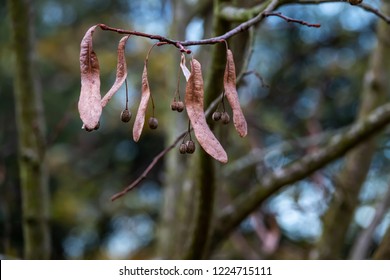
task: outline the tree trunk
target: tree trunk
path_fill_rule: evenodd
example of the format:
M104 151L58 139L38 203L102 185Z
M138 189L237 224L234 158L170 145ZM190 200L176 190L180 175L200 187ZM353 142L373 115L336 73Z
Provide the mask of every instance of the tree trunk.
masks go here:
M33 74L37 73L33 60L34 54L34 39L32 27L33 23L31 11L32 5L31 1L27 0L8 0L8 7L11 20L12 32L12 39L15 56L15 68L14 91L16 110L16 117L18 133L19 168L20 180L22 195L23 228L24 236L24 257L27 259L48 259L50 256L50 247L48 181L47 170L45 164L45 142L44 117L42 99L40 93L37 89L37 77Z
M349 153L346 157L344 168L335 177L335 194L327 212L324 217L323 232L321 239L318 245L318 258L323 259L338 259L343 257L343 251L347 232L352 221L355 210L358 205L358 197L363 183L367 175L376 146L375 143L375 138L371 138ZM390 53L390 49L385 40L387 40L390 28L385 22L379 20L378 33L378 43L371 56L370 66L365 76L362 100L359 113L358 119L363 119L373 110L385 101L387 89L386 78L388 75L388 65L386 65L386 57ZM387 15L389 11L389 4L384 2L384 11Z

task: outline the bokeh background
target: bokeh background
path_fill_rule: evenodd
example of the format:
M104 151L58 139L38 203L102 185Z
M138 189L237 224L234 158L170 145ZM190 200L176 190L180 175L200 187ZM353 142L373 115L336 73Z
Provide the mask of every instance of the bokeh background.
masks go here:
M82 130L77 108L80 87L79 48L82 37L90 26L101 23L114 27L162 35L177 39L193 40L212 36L213 1L139 0L128 1L84 0L31 0L35 38L35 56L38 62L36 70L43 100L47 134L47 164L49 172L52 259L89 259L168 258L177 256L164 253L164 236L160 235L160 228L164 226L167 205L174 207L186 200L170 199L167 193L172 177L184 189L193 178L186 175L193 168L191 156L181 156L176 148L157 165L137 188L118 200L111 203L110 197L140 176L151 160L187 127L186 113L172 112L169 107L175 91L180 54L171 46L154 48L149 58L149 80L160 124L157 130L145 129L138 144L132 140L132 124L140 97L141 76L145 55L154 41L139 37L131 36L126 47L130 109L134 116L130 123L121 123L119 116L125 105L125 88L121 88L103 112L100 129L89 134ZM218 195L217 210L240 193L246 191L263 176L315 150L336 133L341 132L355 120L359 108L365 72L377 41L376 29L378 17L348 3L341 2L316 5L285 5L278 9L283 14L312 23L320 23L322 28L312 28L273 17L268 18L246 35L251 37L252 45L234 51L238 67L243 66L249 47L252 51L245 71L250 71L239 80L238 88L241 103L249 124L249 136L243 139L235 136L233 124L215 129L229 155L229 163L218 167L217 185L224 190ZM258 212L245 220L211 258L310 258L310 251L320 238L323 228L322 218L328 208L335 187L334 177L344 164L343 158L328 165L315 174L289 186L263 203ZM9 258L23 258L23 231L17 145L18 132L15 119L13 50L11 42L11 27L6 1L0 0L0 254ZM346 238L343 259L347 256L357 237L373 220L377 205L387 193L390 167L390 147L385 133L379 140L367 177L362 187L355 213ZM115 79L117 44L122 35L96 30L94 37L94 47L100 61L102 93L108 90ZM268 249L259 243L259 222L268 220L277 242ZM203 65L204 76L210 71L210 57L215 46L196 46L190 48ZM372 250L380 243L390 222L388 209L375 229L370 245ZM250 6L262 1L235 1L238 6ZM365 2L379 8L383 2L375 0ZM179 90L184 97L184 77ZM182 218L177 217L178 227Z

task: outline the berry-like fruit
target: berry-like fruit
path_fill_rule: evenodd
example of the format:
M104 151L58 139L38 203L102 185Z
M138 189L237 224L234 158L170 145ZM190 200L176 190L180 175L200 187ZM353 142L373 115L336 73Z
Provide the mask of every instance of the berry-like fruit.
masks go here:
M131 117L132 116L130 111L128 109L124 109L121 113L120 117L121 121L126 123L130 121Z
M179 152L182 154L184 154L188 151L186 151L187 149L187 145L184 143L182 143L179 148Z
M221 112L217 111L212 114L212 119L215 121L219 121L221 118Z
M179 112L182 112L184 109L184 103L182 101L178 101L177 104L176 110Z
M171 110L173 111L177 111L178 106L178 102L176 101L172 101L171 106Z
M99 120L97 124L94 129L94 130L98 130L100 126L100 122Z
M158 122L157 118L153 117L150 118L148 123L150 128L152 129L156 129L158 126Z
M223 112L221 116L222 123L224 124L228 124L230 121L230 117L228 113L227 112Z
M192 140L188 140L185 145L186 145L186 152L190 154L194 153L195 149L195 144Z

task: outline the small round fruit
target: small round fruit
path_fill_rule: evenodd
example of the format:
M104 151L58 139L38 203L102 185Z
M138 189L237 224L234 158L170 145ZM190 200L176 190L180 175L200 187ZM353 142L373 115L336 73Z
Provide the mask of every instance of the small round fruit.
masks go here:
M100 122L99 120L97 124L94 129L94 130L98 130L100 126Z
M180 154L184 154L188 151L186 151L187 149L187 145L184 143L182 143L179 148L179 149Z
M130 121L131 117L132 116L130 111L128 109L124 109L121 113L120 117L121 121L126 123Z
M221 116L222 123L224 124L228 124L230 121L230 117L228 113L227 112L223 112Z
M171 106L171 110L173 111L177 111L178 106L178 102L176 101L172 101Z
M190 154L194 153L195 149L195 143L191 140L190 140L186 142L186 152Z
M184 103L182 101L178 101L177 104L177 108L176 108L178 112L182 112L184 109Z
M221 118L221 112L217 111L212 114L212 119L215 121L219 121Z
M152 129L156 129L158 126L158 122L157 118L153 117L150 118L148 123L150 128Z

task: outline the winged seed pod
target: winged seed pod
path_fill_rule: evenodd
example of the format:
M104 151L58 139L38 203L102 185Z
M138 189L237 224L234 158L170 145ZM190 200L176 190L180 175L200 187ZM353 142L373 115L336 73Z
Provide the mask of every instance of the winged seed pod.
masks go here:
M203 109L204 103L204 96L203 81L200 63L196 59L192 59L191 64L191 70L192 70L187 83L186 88L185 100L186 110L192 126L194 130L194 133L201 147L211 156L222 163L226 163L228 160L227 154L208 126Z
M133 138L136 143L139 139L142 132L145 121L145 115L150 96L150 91L148 82L147 65L145 60L144 67L142 77L142 92L141 99L133 127Z
M116 80L111 88L102 99L101 102L101 107L105 107L109 101L122 85L124 82L127 76L127 67L125 57L125 46L127 41L129 37L129 35L124 37L123 37L120 41L118 45L117 56L118 54L117 65Z
M95 25L88 29L81 42L80 47L80 60L81 82L81 90L78 105L79 114L83 124L83 128L88 131L91 131L97 129L102 111L100 89L100 72L98 59L95 52L93 51L92 38L93 33L98 25Z
M235 66L234 62L233 55L229 48L227 51L227 60L224 75L224 83L225 95L232 109L233 115L233 122L236 129L238 133L241 137L245 137L247 134L247 123L244 116L240 105L238 96L236 88L236 79Z
M190 74L190 72L186 66L185 54L181 54L181 59L180 66L182 70L184 77L185 75L186 81L188 81Z

